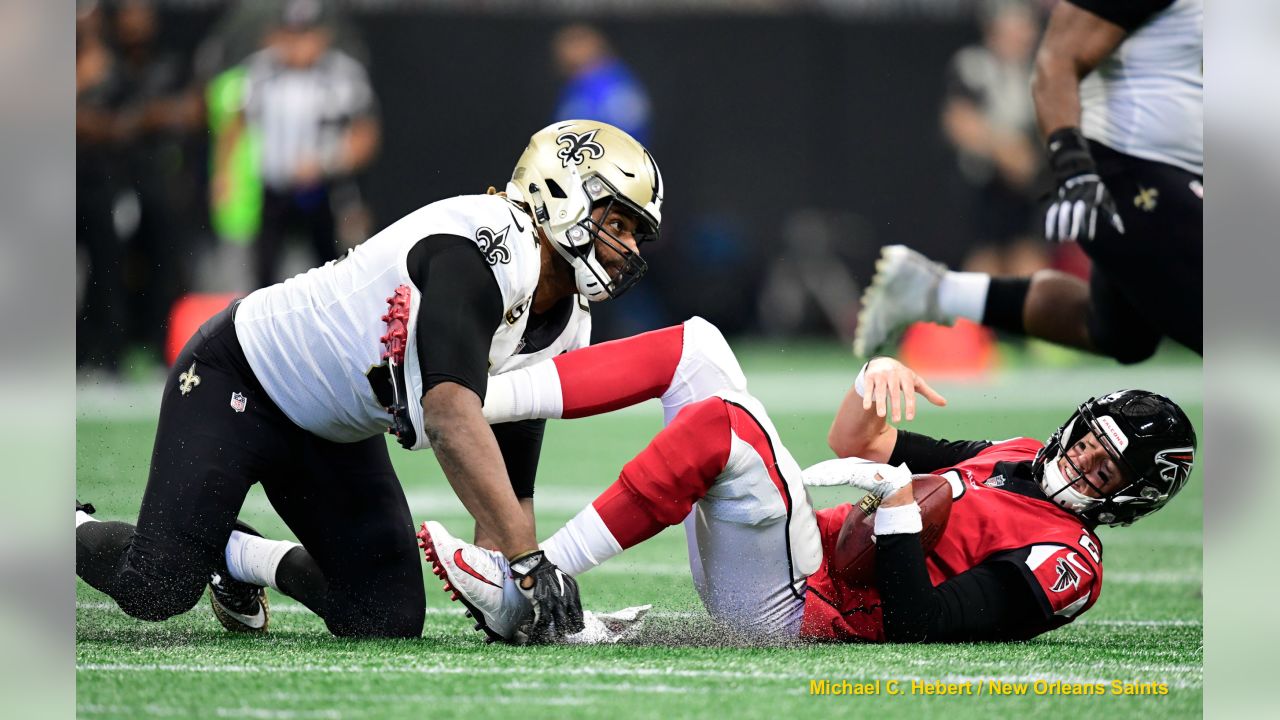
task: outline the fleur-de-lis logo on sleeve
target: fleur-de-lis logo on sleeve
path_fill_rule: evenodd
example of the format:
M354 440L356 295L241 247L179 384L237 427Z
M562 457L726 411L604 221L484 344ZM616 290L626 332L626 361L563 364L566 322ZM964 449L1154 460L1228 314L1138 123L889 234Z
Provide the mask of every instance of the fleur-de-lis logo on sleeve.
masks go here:
M511 251L505 242L510 229L510 225L496 232L487 227L482 227L477 230L476 241L488 264L493 265L500 263L507 264L511 259Z

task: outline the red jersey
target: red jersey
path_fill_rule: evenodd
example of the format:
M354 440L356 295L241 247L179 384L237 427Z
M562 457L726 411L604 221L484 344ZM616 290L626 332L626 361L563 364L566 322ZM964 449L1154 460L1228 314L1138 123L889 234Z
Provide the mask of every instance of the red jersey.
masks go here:
M932 470L951 482L953 502L946 532L925 559L931 582L935 586L984 562L1009 562L1017 564L1037 594L1046 618L1042 626L1027 629L1027 638L1068 623L1097 602L1102 583L1102 551L1099 539L1079 518L1046 499L1016 492L1005 487L1008 472L1020 470L1025 474L1042 444L1033 439L1019 438L990 445L951 467ZM824 562L809 579L801 637L824 640L885 641L878 589L852 586L829 574L828 558L832 557L837 537L853 505L845 504L816 512L824 550Z

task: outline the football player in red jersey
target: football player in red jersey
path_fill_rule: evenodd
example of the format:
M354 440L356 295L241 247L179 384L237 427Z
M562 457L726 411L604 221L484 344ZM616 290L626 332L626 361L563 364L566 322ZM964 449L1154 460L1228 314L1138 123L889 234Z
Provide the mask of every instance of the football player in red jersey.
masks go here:
M840 408L827 439L838 457L802 471L782 445L762 406L751 396L732 352L714 327L696 317L683 325L576 351L494 379L484 407L491 420L586 416L661 397L667 425L641 453L625 465L616 482L541 546L557 567L574 577L674 524L686 524L694 584L712 617L737 631L753 637L882 642L1024 640L1070 622L1098 601L1102 580L1102 547L1093 529L1100 524L1126 525L1164 506L1187 482L1197 441L1186 414L1166 397L1139 390L1121 391L1083 402L1049 440L946 441L896 429L888 421L913 418L916 392L938 406L946 403L918 374L892 358L875 358L864 367ZM491 637L505 639L531 610L511 583L504 557L454 538L438 523L428 522L420 534L430 562ZM883 498L875 517L876 587L856 587L829 573L827 562L851 504L813 512L804 485L851 484ZM927 555L920 544L921 516L908 486L912 471L940 474L952 484L953 503L947 531Z

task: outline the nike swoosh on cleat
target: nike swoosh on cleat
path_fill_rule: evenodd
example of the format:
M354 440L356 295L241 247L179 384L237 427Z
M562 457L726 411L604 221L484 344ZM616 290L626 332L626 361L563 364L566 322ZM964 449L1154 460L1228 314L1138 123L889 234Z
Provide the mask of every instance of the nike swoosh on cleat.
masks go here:
M264 626L266 621L266 616L260 603L257 610L254 615L246 615L232 610L224 605L219 604L219 607L222 612L251 628L258 629Z
M466 563L462 555L462 548L456 550L453 556L454 564L461 570L485 583L495 587L501 588L501 586L491 581Z

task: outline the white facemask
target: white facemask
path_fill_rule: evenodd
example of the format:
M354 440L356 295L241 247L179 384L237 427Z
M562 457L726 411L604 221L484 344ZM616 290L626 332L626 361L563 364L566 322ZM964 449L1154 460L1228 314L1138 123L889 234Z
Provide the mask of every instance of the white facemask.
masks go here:
M1053 502L1074 513L1079 513L1102 502L1101 499L1088 496L1080 492L1073 487L1075 478L1068 479L1060 470L1059 463L1062 455L1057 455L1045 461L1040 482L1042 488Z

